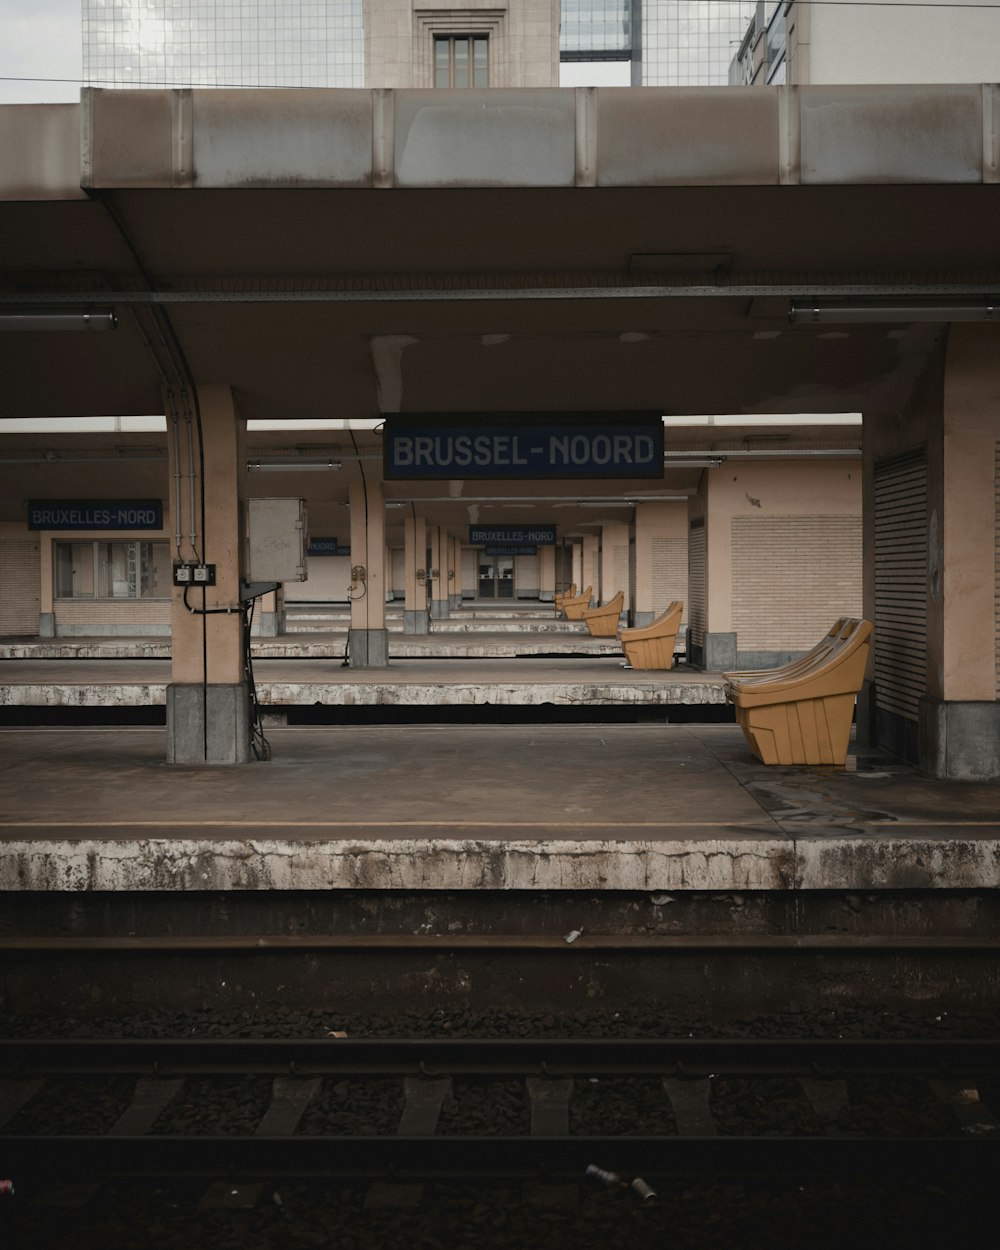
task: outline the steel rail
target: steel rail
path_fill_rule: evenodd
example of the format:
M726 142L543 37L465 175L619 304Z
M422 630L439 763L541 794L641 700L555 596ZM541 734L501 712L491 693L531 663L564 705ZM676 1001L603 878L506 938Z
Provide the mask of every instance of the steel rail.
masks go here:
M394 1180L498 1176L580 1180L591 1162L625 1176L639 1174L646 1178L708 1171L826 1177L847 1173L887 1180L924 1176L940 1183L943 1174L994 1183L1000 1159L1000 1139L994 1136L926 1138L720 1137L508 1137L377 1137L363 1136L327 1137L299 1135L285 1137L155 1136L133 1137L58 1137L0 1136L0 1157L18 1187L109 1177L175 1176L226 1177L233 1180L256 1177L390 1177Z
M406 1076L586 1075L678 1075L691 1077L722 1073L752 1076L880 1073L923 1075L986 1075L1000 1072L1000 1041L991 1039L561 1039L548 1037L540 1039L405 1039L334 1038L290 1039L0 1039L0 1075L109 1074L166 1075L254 1073L258 1074Z

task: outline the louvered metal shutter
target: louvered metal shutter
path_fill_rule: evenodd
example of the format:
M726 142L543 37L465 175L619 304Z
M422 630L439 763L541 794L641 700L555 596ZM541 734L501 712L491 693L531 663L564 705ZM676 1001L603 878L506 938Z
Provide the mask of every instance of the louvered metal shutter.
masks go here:
M1000 700L1000 440L997 441L995 456L995 594L995 655L996 697Z
M920 697L925 693L927 672L927 595L928 573L927 531L927 477L926 452L922 450L875 464L875 632L874 637L876 706L881 709L916 722Z
M689 534L689 576L688 581L690 600L689 622L692 642L700 646L704 643L707 619L707 538L704 518L696 518L691 522Z

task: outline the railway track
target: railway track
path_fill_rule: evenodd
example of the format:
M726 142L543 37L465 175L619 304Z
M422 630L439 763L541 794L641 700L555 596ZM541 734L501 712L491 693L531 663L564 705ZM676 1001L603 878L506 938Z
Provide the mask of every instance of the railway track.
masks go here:
M303 1040L0 1040L0 1175L29 1186L60 1181L150 1176L383 1178L423 1180L460 1177L582 1178L585 1174L653 1177L704 1171L828 1176L835 1173L995 1175L1000 1159L1000 1127L979 1095L1000 1077L1000 1041L808 1040L382 1040L331 1038ZM208 1120L195 1133L170 1131L164 1114L187 1100L195 1115L207 1081L223 1085L252 1077L268 1091L250 1128L235 1134ZM130 1090L100 1133L64 1131L56 1107L30 1118L38 1099L70 1080L82 1085L111 1079ZM393 1121L350 1132L302 1131L309 1110L331 1083L339 1090L392 1090ZM934 1110L932 1130L901 1133L892 1123L860 1130L851 1113L860 1092L877 1090L880 1082L922 1089ZM743 1090L757 1105L778 1087L807 1113L782 1124L774 1119L736 1132L720 1118L721 1095ZM484 1092L488 1121L490 1097L514 1087L524 1096L523 1132L504 1131L501 1116L487 1129L463 1130L460 1102L471 1088ZM601 1116L621 1120L611 1100L581 1129L576 1108L608 1090L613 1100L635 1085L641 1105L625 1133L600 1133Z

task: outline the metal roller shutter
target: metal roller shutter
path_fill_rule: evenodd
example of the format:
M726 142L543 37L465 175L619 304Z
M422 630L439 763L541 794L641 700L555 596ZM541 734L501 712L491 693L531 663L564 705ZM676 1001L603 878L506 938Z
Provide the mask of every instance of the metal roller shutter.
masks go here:
M926 690L927 662L927 592L928 576L927 513L928 495L926 453L922 450L875 464L875 633L874 638L876 707L916 722L919 700Z
M995 608L995 656L996 696L1000 700L1000 440L997 441L995 456L995 581L994 586Z
M689 572L688 583L690 602L688 617L692 642L700 646L704 643L707 618L707 538L704 518L696 518L691 522L689 534Z

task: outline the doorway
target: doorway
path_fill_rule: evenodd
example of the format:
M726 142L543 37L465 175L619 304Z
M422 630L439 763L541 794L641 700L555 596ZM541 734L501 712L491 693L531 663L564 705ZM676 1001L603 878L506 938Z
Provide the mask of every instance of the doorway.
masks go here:
M478 598L483 599L514 599L514 556L492 556L481 552L478 556Z

